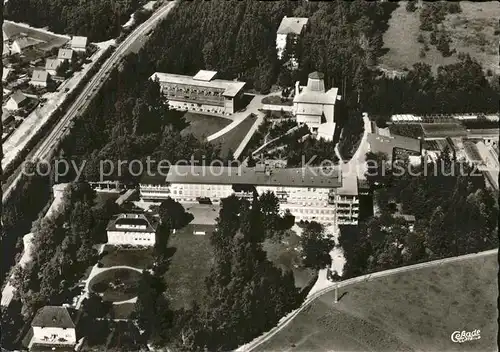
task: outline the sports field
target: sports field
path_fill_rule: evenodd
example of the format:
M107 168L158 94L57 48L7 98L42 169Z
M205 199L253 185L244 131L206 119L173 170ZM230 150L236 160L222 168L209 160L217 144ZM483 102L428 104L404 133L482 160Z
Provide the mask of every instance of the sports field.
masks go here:
M333 293L325 294L297 316L289 325L254 351L401 351L497 351L497 309L498 285L497 281L498 265L497 253L490 255L389 276L339 289L340 301L335 305ZM451 334L455 331L472 331L476 329L480 330L481 339L460 344L451 341Z

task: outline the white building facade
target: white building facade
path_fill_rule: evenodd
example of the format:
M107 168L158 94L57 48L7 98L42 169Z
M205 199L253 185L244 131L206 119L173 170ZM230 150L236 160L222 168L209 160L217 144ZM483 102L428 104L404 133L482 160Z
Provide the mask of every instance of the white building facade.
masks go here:
M107 229L108 243L114 245L150 246L154 246L156 238L155 229L151 224L144 214L121 214L110 220Z
M293 111L299 125L307 125L312 132L319 138L323 138L326 140L332 140L335 132L335 105L336 101L341 99L336 88L325 91L324 77L322 73L316 72L309 74L307 86L301 88L297 81L295 96L293 100Z
M36 345L36 349L45 348L49 350L64 347L70 347L76 345L76 332L74 323L68 311L65 307L53 306L45 306L38 311L33 320L31 325L33 334L28 347L32 350Z
M161 87L162 94L166 97L170 108L182 111L207 112L222 115L230 115L237 111L245 82L241 82L217 79L214 78L218 72L212 71L201 70L193 77L189 76L156 72L149 78L155 80L157 79Z
M326 225L357 224L359 212L359 201L357 191L357 179L347 181L338 171L326 176L318 175L312 170L298 169L242 168L220 168L215 172L218 176L207 176L208 171L200 167L194 167L194 172L190 171L191 166L172 166L166 178L151 178L143 179L140 184L140 195L143 200L160 202L169 197L181 203L195 203L206 202L220 204L221 200L232 195L251 200L255 193L259 195L269 191L275 194L280 202L280 209L283 213L288 209L295 218L296 222L302 221L315 221ZM353 188L346 192L347 187ZM185 177L180 176L190 173Z

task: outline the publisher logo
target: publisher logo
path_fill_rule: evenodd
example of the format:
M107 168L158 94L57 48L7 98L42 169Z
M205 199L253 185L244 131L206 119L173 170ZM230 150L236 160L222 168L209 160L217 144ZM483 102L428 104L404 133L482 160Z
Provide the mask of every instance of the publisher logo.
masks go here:
M480 331L481 330L477 329L476 330L469 332L465 331L455 331L451 334L451 338L452 342L459 343L463 343L469 341L478 340L481 338L480 335Z

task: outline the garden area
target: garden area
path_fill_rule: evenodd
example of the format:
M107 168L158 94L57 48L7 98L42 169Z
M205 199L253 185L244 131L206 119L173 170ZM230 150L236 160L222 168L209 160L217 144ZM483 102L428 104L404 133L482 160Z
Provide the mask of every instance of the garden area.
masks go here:
M424 131L425 137L442 137L440 136L449 137L454 137L465 136L467 135L466 130L463 126L458 123L423 123L421 125Z
M206 137L215 133L222 129L231 123L231 120L226 118L209 115L202 114L190 112L186 112L183 117L189 125L185 128L184 128L181 134L184 135L191 134L195 136L198 140L202 141L206 140Z
M293 106L293 101L292 99L288 99L278 95L270 95L272 96L267 96L262 99L262 104L276 105Z
M423 137L424 133L424 132L421 125L419 124L390 124L388 127L391 134L396 135L413 138L416 138Z
M98 274L92 278L89 284L90 291L100 294L104 301L118 302L131 299L137 296L137 286L142 272L130 269L118 268L116 269L109 269Z
M128 248L123 246L104 245L105 246L100 258L99 263L101 263L103 268L107 268L115 266L129 266L141 269L148 269L152 267L154 261L153 256L153 248L149 247L139 248L136 246Z
M209 239L208 226L204 226L207 235L194 235L195 225L188 225L170 236L168 242L168 248L172 253L167 270L164 275L168 295L173 309L189 308L194 300L201 305L203 302L205 286L205 279L208 275L214 260L214 256ZM212 230L216 227L211 226Z
M301 253L298 249L300 248L300 237L292 230L287 230L281 240L271 239L266 239L263 244L263 249L267 254L267 258L283 271L292 270L294 274L295 284L297 288L302 288L308 285L313 278L315 278L315 271L312 269L303 267L302 264Z

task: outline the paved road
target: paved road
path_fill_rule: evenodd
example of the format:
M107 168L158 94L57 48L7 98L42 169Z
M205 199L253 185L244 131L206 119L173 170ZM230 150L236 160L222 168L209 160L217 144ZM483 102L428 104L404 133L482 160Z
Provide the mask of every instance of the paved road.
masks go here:
M339 288L358 283L367 281L395 274L411 271L434 266L439 266L447 263L463 261L478 257L490 255L498 253L498 249L494 249L488 251L437 260L383 271L361 276L331 284L331 285L318 291L307 298L300 307L281 320L275 328L255 339L251 342L237 349L236 352L249 352L254 350L277 334L279 332L285 328L289 323L313 302L324 294L332 291L337 287Z
M265 114L259 111L256 113L257 117L257 118L253 125L251 127L234 153L234 159L238 159L245 148L252 137L264 120Z
M112 55L105 62L100 69L89 82L67 112L56 125L43 142L38 145L38 149L32 152L31 159L33 160L38 159L42 160L47 159L55 148L75 117L84 110L85 105L97 92L99 87L107 76L108 72L126 55L128 54L133 44L152 28L157 25L159 21L167 15L175 5L177 1L172 1L161 7L145 22L140 25L121 43L118 46ZM21 177L20 167L16 172L17 177L12 177L13 181L5 187L2 201L5 201Z

